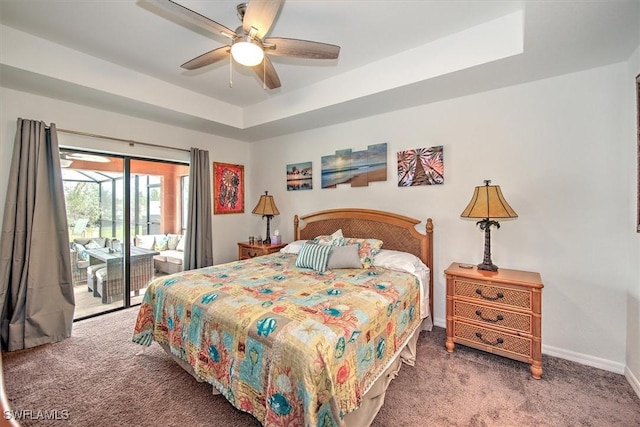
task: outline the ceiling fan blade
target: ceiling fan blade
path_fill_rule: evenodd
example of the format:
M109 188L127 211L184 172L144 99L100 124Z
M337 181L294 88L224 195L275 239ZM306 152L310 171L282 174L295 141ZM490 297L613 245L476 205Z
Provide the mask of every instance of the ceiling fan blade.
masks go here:
M84 153L73 153L61 152L60 157L61 159L73 161L74 160L79 160L89 162L105 163L109 163L110 159L104 156L92 154Z
M251 27L257 28L256 36L261 39L268 33L282 5L283 0L249 0L243 20L243 28L246 33L250 33Z
M228 37L233 38L236 36L235 32L227 27L212 20L196 12L170 0L149 0L154 4L162 9L171 13L174 15L178 15L193 24L216 35L224 34Z
M227 59L230 53L230 46L228 45L213 50L203 54L193 59L182 64L181 67L188 70L192 70L200 68L214 63L224 59Z
M262 62L252 68L267 88L272 89L276 88L281 87L281 83L276 71L268 57L265 56Z
M271 55L315 59L337 59L340 51L340 46L319 42L295 39L275 37L271 37L264 40L265 48L265 52ZM275 47L271 48L267 45L274 45Z

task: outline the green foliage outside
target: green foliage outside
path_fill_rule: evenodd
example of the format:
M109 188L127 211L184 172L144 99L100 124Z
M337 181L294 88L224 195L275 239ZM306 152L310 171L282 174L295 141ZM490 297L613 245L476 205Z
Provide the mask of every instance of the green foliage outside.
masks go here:
M64 182L64 187L67 217L70 229L75 227L77 219L88 219L88 227L98 226L101 216L99 190L100 191L99 185L88 182Z

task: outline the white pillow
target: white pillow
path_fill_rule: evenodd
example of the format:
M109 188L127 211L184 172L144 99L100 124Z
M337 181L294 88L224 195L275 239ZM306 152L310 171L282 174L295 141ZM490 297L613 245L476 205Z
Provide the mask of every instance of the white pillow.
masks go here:
M174 249L178 251L183 251L185 250L186 240L186 235L183 235L180 239L179 243L178 241L176 248Z
M135 240L135 246L146 249L151 250L153 250L155 243L155 236L153 235L136 235Z
M405 252L384 249L380 249L373 260L373 265L385 268L402 270L411 273L415 273L421 270L428 270L428 268L419 258L412 254Z
M97 249L103 247L104 247L104 243L102 246L95 240L91 240L84 246L88 249Z
M308 240L298 240L288 244L280 250L281 253L290 254L298 254L301 249L307 241Z
M169 234L167 235L168 239L167 245L169 250L176 250L176 248L179 242L182 237L182 235L176 234Z

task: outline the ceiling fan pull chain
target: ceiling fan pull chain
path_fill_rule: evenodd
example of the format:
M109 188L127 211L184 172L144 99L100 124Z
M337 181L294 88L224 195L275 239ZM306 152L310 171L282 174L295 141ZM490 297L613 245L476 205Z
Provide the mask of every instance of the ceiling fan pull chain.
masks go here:
M266 66L265 59L263 59L263 90L265 90L267 89L266 84Z
M233 63L232 55L229 55L229 85L231 89L233 87L232 78L232 61Z

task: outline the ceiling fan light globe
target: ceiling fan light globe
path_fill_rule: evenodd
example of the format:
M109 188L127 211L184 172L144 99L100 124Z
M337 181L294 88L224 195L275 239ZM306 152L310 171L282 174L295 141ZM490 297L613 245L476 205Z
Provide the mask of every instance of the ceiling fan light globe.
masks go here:
M231 53L235 61L246 66L255 66L261 63L264 57L264 52L261 47L249 40L250 41L240 41L234 42L231 48Z

